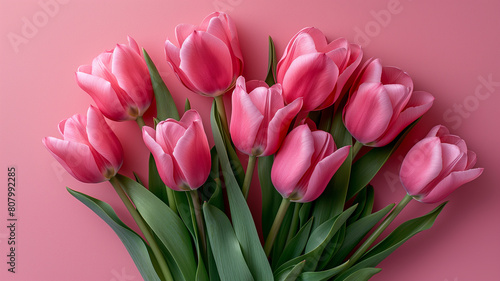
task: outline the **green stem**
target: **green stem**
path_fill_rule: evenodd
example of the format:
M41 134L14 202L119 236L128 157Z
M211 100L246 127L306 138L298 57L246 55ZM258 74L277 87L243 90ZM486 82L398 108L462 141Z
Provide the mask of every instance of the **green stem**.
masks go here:
M229 136L229 130L226 112L225 109L223 98L223 95L219 95L214 98L216 103L216 105L221 121L224 132L227 135L225 136Z
M265 243L264 250L267 257L269 257L270 253L278 232L285 216L287 210L290 204L290 200L286 198L283 198L272 226L269 233Z
M144 127L146 125L144 119L143 120L142 116L138 116L136 119L136 122L139 126L142 131L142 127Z
M191 190L193 191L189 191L193 204L194 212L195 214L198 231L200 237L202 249L202 251L200 251L206 255L207 246L206 244L205 231L202 212L200 211L202 210L199 201L198 191L196 190Z
M287 238L286 243L287 245L291 239L295 236L296 232L299 222L299 216L300 206L303 205L299 203L295 203L293 216Z
M354 159L360 150L363 146L363 144L358 141L356 141L354 145L353 145L351 149L352 151L352 158Z
M111 177L110 182L121 199L141 231L142 231L146 240L149 244L153 253L156 258L163 276L166 281L174 281L170 271L158 245L155 240L153 234L146 223L141 216L137 211L130 200L120 184L116 177Z
M251 155L248 160L247 170L246 171L244 181L242 188L242 191L245 199L247 199L254 171L256 161L257 157L252 155Z
M368 238L349 259L349 263L348 268L355 264L375 241L390 224L413 198L407 194L405 196L396 206L391 212L378 227Z
M173 211L177 214L178 213L177 209L177 205L175 199L174 193L175 191L166 186L165 187L166 189L169 206L172 210Z

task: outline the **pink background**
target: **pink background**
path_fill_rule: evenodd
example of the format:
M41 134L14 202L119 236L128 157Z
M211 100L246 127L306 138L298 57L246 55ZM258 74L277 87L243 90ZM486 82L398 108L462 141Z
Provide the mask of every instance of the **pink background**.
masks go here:
M93 57L117 43L125 43L127 34L134 37L140 45L148 50L175 96L178 107L182 109L185 97L190 97L193 106L201 111L207 128L209 100L192 94L183 88L168 68L164 59L163 46L166 37L173 38L176 23L198 23L213 10L226 10L237 24L245 63L245 76L249 79L265 78L267 59L267 35L273 36L280 56L289 39L301 28L311 25L320 28L330 40L342 36L364 46L365 58L379 56L385 64L399 66L413 77L416 89L429 91L436 96L435 104L374 182L378 209L403 197L404 192L396 177L401 155L433 126L442 123L467 140L470 149L478 153L478 166L486 168L484 174L478 179L455 192L433 228L414 237L380 265L383 271L372 280L443 281L500 280L500 240L499 205L500 159L498 120L500 116L500 38L498 34L500 1L422 1L400 0L354 1L255 1L245 0L169 1L13 1L1 0L0 5L0 102L2 118L1 124L0 221L0 280L102 280L107 281L142 280L128 254L113 231L93 213L66 192L65 185L112 203L121 217L130 222L123 207L108 184L90 185L79 183L63 170L40 143L43 136L58 136L57 122L76 113L84 113L92 100L75 83L74 72L80 64L89 64ZM17 271L15 275L7 272L6 183L7 169L15 165L17 173ZM129 174L132 169L145 176L144 163L148 157L135 123L110 123L123 141L126 152L124 171ZM424 214L436 206L411 202L398 222ZM258 192L253 193L252 205L258 203Z

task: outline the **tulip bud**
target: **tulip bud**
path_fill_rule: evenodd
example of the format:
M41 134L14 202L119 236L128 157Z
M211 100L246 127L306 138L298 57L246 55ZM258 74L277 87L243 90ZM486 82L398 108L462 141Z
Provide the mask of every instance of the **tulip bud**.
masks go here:
M328 44L323 33L318 29L309 27L303 29L296 34L287 45L283 56L280 60L277 66L276 81L283 85L283 95L287 104L292 102L299 97L303 97L303 104L302 111L305 112L324 109L330 106L336 101L343 91L348 88L348 81L351 76L360 62L362 57L362 51L360 46L348 43L346 39L340 38Z
M237 77L242 74L243 66L243 60L235 25L231 19L227 14L220 12L215 12L206 17L199 26L184 24L178 25L175 30L178 47L167 40L165 44L166 56L167 60L174 71L183 84L192 91L201 95L213 97L221 95L228 91L233 87Z
M59 130L63 138L63 140L51 137L45 137L42 141L45 146L61 165L74 177L78 180L87 183L98 183L107 180L116 175L123 162L123 152L121 144L116 136L107 124L102 114L91 105L87 112L87 116L77 114L59 123Z
M78 85L92 97L100 111L108 118L115 121L135 120L143 115L150 105L153 98L153 91L148 68L136 42L130 37L128 37L129 45L119 44L112 50L102 53L93 60L92 65L81 65L76 73L76 78Z
M332 177L347 157L349 153L350 146L346 146L337 150L331 134L320 130L315 131L311 131L307 125L300 125L290 132L284 141L277 153L271 171L271 179L278 192L285 198L287 198L294 202L304 203L313 201L321 195Z
M156 126L156 130L150 127L143 126L143 139L145 144L152 154L157 165L159 174L165 184L173 190L182 191L187 191L196 189L202 185L207 179L211 168L211 159L210 150L203 126L201 118L196 110L189 110L183 116L180 121L169 119L161 122Z
M250 81L246 84L244 77L240 76L237 81L235 89L232 96L232 112L230 128L230 132L233 142L238 149L247 155L260 156L267 156L275 153L282 142L287 132L292 120L300 110L302 103L302 99L300 98L285 106L281 92L281 84L276 84L269 88L264 81Z
M435 203L443 200L456 189L460 186L475 179L481 175L483 168L473 168L476 162L476 154L468 149L464 140L457 136L449 134L448 129L442 125L438 125L431 129L427 137L423 139L413 146L407 154L403 161L400 173L400 178L402 183L408 194L412 196L417 200L424 203Z
M408 74L397 68L393 67L382 67L379 60L377 59L368 61L360 72L353 87L353 90L343 111L343 118L345 126L354 138L359 142L367 146L379 147L384 146L391 142L402 130L429 110L432 105L434 98L431 94L421 91L413 91L413 83Z

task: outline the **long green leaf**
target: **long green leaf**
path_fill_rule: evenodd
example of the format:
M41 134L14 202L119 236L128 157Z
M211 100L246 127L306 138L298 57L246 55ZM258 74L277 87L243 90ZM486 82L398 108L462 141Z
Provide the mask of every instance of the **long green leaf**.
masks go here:
M407 221L403 223L399 226L383 240L366 253L361 259L361 260L343 274L346 275L360 269L368 267L373 267L377 265L411 237L424 230L431 228L435 220L446 204L448 202L444 202L436 208L424 216Z
M274 85L275 83L276 72L277 60L275 48L273 40L269 35L269 41L268 70L267 76L265 80L266 83L270 86Z
M305 261L302 261L286 270L279 276L278 275L277 281L296 281L302 272L305 265Z
M157 111L157 117L160 121L165 120L168 118L172 118L176 120L180 119L178 111L174 101L169 91L159 73L154 63L147 52L143 48L143 55L147 64L149 71L154 92L156 101Z
M225 214L217 208L207 203L203 204L203 211L207 227L207 233L211 243L211 248L220 277L222 281L250 281L254 280L250 271L246 263L237 238L229 220Z
M196 264L191 243L189 232L180 218L164 203L148 190L134 181L122 175L116 175L117 178L128 195L135 205L138 211L166 248L171 254L176 264L186 280L195 280Z
M286 268L292 265L294 265L303 260L306 260L304 271L315 271L317 265L325 248L329 242L335 234L342 226L353 212L357 206L353 206L337 216L332 218L321 225L313 231L306 246L305 254L298 257L290 260L285 263L278 268L275 272L282 272Z
M336 216L344 210L344 208L351 170L352 156L352 152L350 152L347 158L335 174L322 195L316 200L312 215L315 217L315 221L313 225L313 230L321 224L332 217ZM352 137L345 127L342 121L341 110L334 115L330 132L333 136L337 148L349 145L352 145Z
M240 243L243 254L250 270L256 280L272 280L273 275L260 241L252 215L235 177L226 151L224 141L221 132L218 120L218 115L214 104L211 114L211 123L214 140L221 163L221 167L226 186L232 221L237 238Z
M126 248L144 280L149 281L161 281L154 268L148 252L148 246L141 237L122 222L109 204L87 195L73 190L67 187L68 192L84 204L108 224L118 236Z
M166 188L167 188L163 182L158 172L154 157L150 153L149 162L149 182L148 187L150 191L166 204L168 205L168 198Z
M342 246L329 263L328 266L334 266L341 263L363 238L376 224L392 210L395 204L390 204L384 208L372 214L362 218L348 226L346 230L345 240L343 242Z
M292 259L300 255L303 251L309 238L309 235L311 230L313 218L311 218L299 231L290 241L283 251L277 263L277 267L278 267L287 261Z
M262 200L262 228L264 240L266 238L270 230L280 205L282 197L276 190L271 180L271 170L274 159L273 155L262 157L258 157L258 172L259 180L261 188Z
M342 281L340 280L347 281L367 281L373 276L381 271L381 269L377 268L364 268L356 271L351 274L344 279L335 279L335 281Z
M325 281L339 273L347 267L348 263L346 262L336 267L323 271L309 272L305 272L300 275L298 280L305 281Z
M405 137L409 132L417 123L421 119L417 119L404 130L394 141L383 147L373 148L353 164L351 174L349 187L347 193L347 198L348 200L352 198L373 179L378 172L402 142Z

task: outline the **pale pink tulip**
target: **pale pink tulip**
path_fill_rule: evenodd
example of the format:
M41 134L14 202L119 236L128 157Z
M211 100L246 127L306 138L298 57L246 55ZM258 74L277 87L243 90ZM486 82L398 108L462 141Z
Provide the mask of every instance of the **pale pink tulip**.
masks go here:
M236 78L242 74L243 66L243 60L235 25L231 19L227 14L220 12L216 12L207 16L199 26L187 24L181 24L176 27L175 32L178 48L167 39L165 46L167 60L174 71L183 84L192 91L199 94L213 97L221 95L233 88Z
M250 81L246 84L244 77L240 76L237 80L235 89L232 96L232 113L230 127L230 132L233 142L238 149L247 155L260 156L267 156L275 153L282 142L287 132L293 118L298 114L302 104L302 99L300 98L285 106L281 92L281 84L276 84L269 88L264 81Z
M116 174L120 168L123 162L123 152L121 144L116 136L107 124L102 114L91 105L87 112L87 116L77 114L59 123L59 130L63 138L63 140L51 137L45 137L42 141L45 146L60 164L74 177L78 180L87 183L97 183L108 180Z
M119 44L113 49L102 53L94 59L91 65L81 65L76 73L76 79L79 86L91 96L99 109L107 118L116 121L135 120L144 114L151 104L153 97L153 91L148 68L136 42L130 37L128 37L129 45Z
M288 44L283 55L277 66L276 82L282 84L284 97L286 103L290 103L299 97L303 97L303 104L302 111L306 112L323 109L333 104L343 92L347 91L348 85L348 81L351 76L360 62L362 57L362 51L359 45L349 43L346 39L340 38L328 43L323 33L319 30L315 28L310 27L303 29L296 34Z
M413 83L410 77L400 69L395 67L383 67L378 59L368 61L360 72L351 92L348 102L344 108L343 114L344 124L353 137L364 145L378 147L383 146L391 142L402 130L429 110L433 103L434 98L431 94L421 91L413 91Z
M456 189L460 186L475 179L481 175L483 168L473 168L476 162L476 154L468 149L464 140L457 136L449 134L448 129L442 125L438 125L431 129L427 137L423 139L412 147L404 159L401 167L400 176L401 181L408 194L412 196L418 201L426 203L435 203L443 200Z
M271 178L274 185L278 192L285 198L287 198L294 202L310 202L318 198L324 190L332 177L347 157L349 152L350 146L346 146L337 150L331 134L319 130L313 131L305 124L297 127L286 137L281 147L276 154L271 173Z
M187 191L196 189L202 185L208 177L211 167L211 162L210 149L200 116L196 110L189 110L183 116L179 122L173 119L168 119L159 123L155 129L145 126L143 128L143 139L145 144L151 152L157 165L159 174L163 181L169 188L179 191Z

